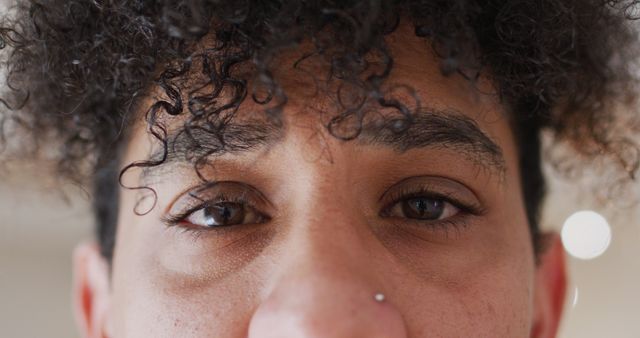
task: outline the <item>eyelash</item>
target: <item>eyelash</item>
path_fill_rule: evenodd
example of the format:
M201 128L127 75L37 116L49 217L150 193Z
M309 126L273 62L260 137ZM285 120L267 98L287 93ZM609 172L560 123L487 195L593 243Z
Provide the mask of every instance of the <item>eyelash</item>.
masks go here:
M168 215L162 218L162 222L168 227L180 227L183 231L192 233L197 237L211 229L199 227L189 227L181 226L188 217L193 213L208 206L223 202L237 203L251 209L260 214L268 221L270 217L257 209L249 199L242 195L230 196L220 193L215 197L207 201L194 197L202 202L194 205L175 215ZM482 215L485 211L481 205L464 203L448 194L435 192L429 187L425 186L421 186L416 189L412 187L406 188L393 193L386 199L391 202L387 202L380 213L381 217L398 203L408 199L422 197L442 200L453 205L464 213L474 215ZM465 225L464 221L461 222L447 219L436 221L431 221L409 220L421 224L428 223L433 226L437 225L444 228L450 227L458 227L460 224ZM225 231L221 229L215 229L218 231Z
M394 205L407 199L423 197L441 200L451 204L457 208L462 212L473 215L482 215L485 213L485 209L479 204L471 204L463 202L449 194L434 192L434 189L427 186L419 186L418 188L408 187L398 191L394 192L386 199L391 202L387 202L383 208L380 214L383 215L391 209ZM436 221L439 222L446 222L447 220Z
M463 211L474 214L481 214L484 212L482 207L478 204L469 204L461 201L452 196L451 194L434 192L435 189L428 186L420 186L416 188L409 187L392 193L387 199L391 201L386 204L385 208L403 200L419 197L424 197L437 199L441 199L452 204Z
M229 197L221 192L215 197L206 201L201 200L202 202L190 207L186 210L175 215L168 215L162 218L162 222L169 227L179 226L185 222L183 221L193 213L208 206L223 202L228 202L240 204L248 208L254 209L254 210L262 215L267 219L271 218L258 211L251 205L253 204L249 199L244 196L240 195ZM184 230L189 231L207 231L207 229L201 229L197 227L183 227ZM197 199L201 199L194 196Z
M471 215L478 216L485 214L486 210L481 204L477 203L473 204L465 203L454 197L450 194L434 192L435 189L428 186L406 187L398 191L391 193L387 199L391 202L386 203L379 215L383 216L387 213L390 213L392 208L399 203L405 200L422 197L441 200L452 205L460 210L460 214L456 215L440 220L430 221L426 220L404 219L401 221L390 219L397 227L404 227L413 225L422 229L428 229L432 231L443 232L446 237L450 237L450 230L459 235L462 229L467 227L469 219L467 216Z

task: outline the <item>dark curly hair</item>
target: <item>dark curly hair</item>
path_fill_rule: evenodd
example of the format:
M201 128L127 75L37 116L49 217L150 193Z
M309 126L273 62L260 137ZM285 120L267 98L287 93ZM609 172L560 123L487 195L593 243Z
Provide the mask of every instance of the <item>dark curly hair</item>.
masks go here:
M399 133L413 120L410 105L391 98L382 85L393 67L393 54L385 43L384 36L396 30L401 19L412 23L417 36L422 37L438 56L443 75L459 74L474 83L481 72L490 74L497 93L509 113L518 145L524 200L535 249L539 247L538 213L545 191L541 163L541 130L550 130L558 141L566 142L586 159L599 155L614 158L623 172L632 177L639 163L637 145L621 134L614 108L633 99L634 76L630 66L635 55L635 32L627 20L637 15L636 1L596 0L424 0L309 0L231 1L209 0L32 0L16 3L0 23L0 65L6 73L6 87L0 101L5 108L0 123L0 135L7 136L8 125L26 125L37 142L58 140L58 171L65 177L93 185L97 232L103 255L109 260L113 254L118 206L118 184L122 174L131 167L160 167L171 153L177 137L187 139L188 152L197 172L215 153L242 145L236 141L244 136L234 134L234 117L241 102L249 99L262 106L265 123L279 127L287 96L271 69L280 52L310 41L313 48L292 66L297 67L309 57L319 57L329 69L330 77L349 87L349 91L338 90L334 116L326 126L333 136L346 140L358 137L369 102L399 112L389 126ZM121 155L136 114L145 111L148 130L164 148L164 154L149 161L121 164ZM173 117L180 118L182 129L175 138L169 137L167 122ZM209 144L197 143L194 133L206 133L214 136ZM373 68L371 58L383 67ZM140 106L150 96L150 106Z

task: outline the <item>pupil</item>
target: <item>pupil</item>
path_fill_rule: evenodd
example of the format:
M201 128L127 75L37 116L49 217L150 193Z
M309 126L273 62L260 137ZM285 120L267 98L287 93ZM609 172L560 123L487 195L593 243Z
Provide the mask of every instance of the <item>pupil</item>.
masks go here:
M223 202L204 208L204 214L207 226L211 227L218 226L227 226L239 224L243 222L245 216L244 209L241 204L229 202Z
M419 219L426 220L434 220L439 218L443 214L444 208L444 203L440 200L421 197L416 198L412 198L405 201L402 206L405 216L409 218Z

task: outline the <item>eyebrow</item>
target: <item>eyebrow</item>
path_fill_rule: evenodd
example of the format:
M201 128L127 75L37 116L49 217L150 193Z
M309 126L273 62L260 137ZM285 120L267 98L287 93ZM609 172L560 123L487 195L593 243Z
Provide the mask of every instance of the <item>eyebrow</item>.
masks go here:
M361 145L371 145L388 147L400 153L419 148L435 148L452 149L488 170L502 174L505 170L505 162L502 150L478 125L476 121L460 112L453 110L444 111L432 109L415 112L407 118L383 118L363 123L362 128L355 142ZM169 134L167 154L163 166L172 163L193 163L199 159L230 154L236 154L254 151L260 148L270 146L281 141L284 135L284 128L265 121L254 123L230 123L222 128L207 128L200 126L191 127L187 132L183 129ZM157 161L165 155L162 148L156 150L150 157L151 161ZM144 168L143 177L148 175L155 167Z
M176 129L169 131L164 145L155 149L146 161L161 165L143 165L141 177L143 181L162 172L173 164L184 163L194 164L201 159L209 159L215 156L221 156L225 154L234 154L253 151L259 148L277 143L283 136L283 129L278 127L273 123L261 121L240 123L234 122L223 124L209 123L205 125L183 125L184 128Z
M452 149L464 155L476 163L490 170L503 174L505 170L505 160L501 147L486 134L478 125L476 121L460 112L453 110L444 111L434 110L423 110L413 114L408 118L396 118L370 122L366 124L358 138L358 142L362 144L380 145L389 147L401 153L412 149L429 147L436 148Z

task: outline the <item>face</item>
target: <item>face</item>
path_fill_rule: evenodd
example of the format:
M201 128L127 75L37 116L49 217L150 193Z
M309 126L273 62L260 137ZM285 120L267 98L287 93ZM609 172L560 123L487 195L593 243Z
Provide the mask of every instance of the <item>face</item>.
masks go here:
M79 321L86 336L95 337L449 337L554 337L564 297L564 275L561 252L555 239L536 266L522 196L518 166L518 154L507 112L492 92L491 82L483 77L474 87L461 76L443 77L428 46L403 27L387 38L396 63L384 87L404 102L411 102L410 87L421 100L412 124L400 133L394 133L391 113L381 109L366 115L360 136L348 142L335 137L325 128L336 110L330 94L310 90L309 77L290 67L297 54L281 56L277 76L289 99L282 113L283 126L256 128L261 140L243 149L220 154L199 169L206 185L180 153L156 169L125 175L125 186L149 186L156 191L155 205L150 205L144 191L122 189L114 263L110 269L90 244L80 247L76 254L76 296ZM140 121L130 141L124 163L146 159L159 149ZM249 101L240 107L237 124L248 126L256 109ZM143 215L135 215L141 208L151 210Z

